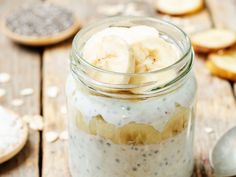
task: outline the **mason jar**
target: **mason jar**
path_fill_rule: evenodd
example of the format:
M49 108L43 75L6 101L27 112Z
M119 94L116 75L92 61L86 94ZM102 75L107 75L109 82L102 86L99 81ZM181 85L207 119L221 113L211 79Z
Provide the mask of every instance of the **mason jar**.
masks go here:
M69 115L68 119L69 137L69 154L70 170L73 177L191 177L193 169L193 142L195 107L196 81L192 70L194 55L190 41L186 34L180 29L174 25L167 22L152 18L142 17L115 17L110 19L99 22L81 30L74 39L71 54L71 68L66 87ZM173 64L164 68L155 71L144 73L120 73L109 71L93 66L84 59L81 52L87 40L94 34L103 29L110 27L131 27L137 25L144 25L156 28L161 36L165 41L176 45L178 49L181 53L181 57ZM92 78L90 72L94 74L101 74L117 78L121 76L136 78L149 78L146 83L138 84L123 84L107 83L106 80L102 81L98 81ZM136 93L130 90L136 90L143 91Z

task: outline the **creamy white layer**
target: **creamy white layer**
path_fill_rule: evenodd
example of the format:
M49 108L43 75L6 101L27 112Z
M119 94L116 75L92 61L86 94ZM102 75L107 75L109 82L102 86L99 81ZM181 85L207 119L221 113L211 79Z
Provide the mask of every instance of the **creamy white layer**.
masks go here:
M196 87L196 83L195 79L192 75L188 81L184 85L173 92L169 94L154 98L136 102L99 96L93 95L89 93L79 81L75 81L71 76L68 77L67 88L67 94L72 102L74 107L81 112L84 118L87 123L97 115L101 115L106 122L113 124L119 127L129 123L130 122L142 123L146 124L151 125L159 131L163 131L164 127L171 117L176 110L176 105L180 105L188 108L193 106L193 98L195 97Z

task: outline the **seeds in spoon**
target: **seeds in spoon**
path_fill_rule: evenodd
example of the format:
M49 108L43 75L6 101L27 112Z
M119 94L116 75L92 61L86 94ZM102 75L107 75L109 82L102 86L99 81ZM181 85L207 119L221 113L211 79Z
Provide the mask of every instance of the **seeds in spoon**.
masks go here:
M75 18L73 14L68 10L64 8L59 6L46 3L41 3L31 6L24 7L14 12L6 18L6 27L13 32L24 36L42 37L51 36L66 30L67 29L73 25L75 21Z

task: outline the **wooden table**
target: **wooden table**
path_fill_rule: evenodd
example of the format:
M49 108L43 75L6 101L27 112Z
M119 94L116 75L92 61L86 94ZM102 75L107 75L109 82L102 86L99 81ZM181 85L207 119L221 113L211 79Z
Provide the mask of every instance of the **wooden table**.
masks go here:
M8 72L11 76L11 82L4 84L0 84L0 88L7 89L7 96L0 103L16 111L21 115L30 114L40 114L44 116L45 129L41 132L31 130L27 144L21 152L14 158L0 166L0 177L69 177L67 158L67 145L66 141L57 141L53 143L49 143L45 141L45 133L49 131L55 131L60 132L66 129L65 120L65 115L61 111L65 104L64 86L66 77L68 70L68 56L71 45L71 39L65 42L54 46L43 48L30 48L21 46L14 43L9 40L0 32L0 72ZM236 85L225 80L212 76L206 68L204 62L205 56L200 56L196 55L195 70L198 82L198 98L196 122L195 155L196 162L194 176L201 177L210 177L214 176L210 167L208 159L209 151L217 140L223 133L236 124L236 106L235 101ZM157 13L153 16L170 20L180 26L190 34L195 32L213 27L228 28L236 31L236 0L206 0L206 9L194 15L185 17L171 17ZM62 4L70 8L80 17L81 21L84 26L97 19L98 15L92 14L95 5L86 10L83 5L87 0L67 0L62 1L56 0L51 0L51 2ZM40 0L0 0L0 16L24 3L34 3ZM28 87L33 88L35 93L32 96L24 97L24 105L17 107L12 106L11 101L16 98L20 98L19 94L20 90ZM57 86L60 90L58 97L54 98L47 98L46 93L49 86ZM214 131L211 133L207 133L206 129L210 127ZM90 0L92 4L102 1ZM90 16L87 16L85 12L90 12Z

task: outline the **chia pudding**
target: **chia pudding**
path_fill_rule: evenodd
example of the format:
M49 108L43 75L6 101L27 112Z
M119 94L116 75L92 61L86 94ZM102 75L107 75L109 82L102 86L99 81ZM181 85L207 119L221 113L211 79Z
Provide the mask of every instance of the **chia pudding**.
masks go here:
M101 27L96 32L90 33L84 41L81 49L73 48L81 51L80 53L87 62L83 66L81 61L75 65L73 51L72 52L72 71L68 78L66 88L69 113L69 144L70 170L73 177L188 177L192 176L193 164L193 141L194 119L194 100L196 92L196 81L190 67L192 59L191 49L187 58L181 60L185 62L174 67L168 67L178 63L184 50L176 43L169 39L168 33L163 37L157 26L143 25L145 20L172 28L175 26L157 20L146 18L126 17L122 19L113 20L97 25ZM112 23L126 22L127 18L135 24L128 27L110 27ZM98 69L120 72L118 76L107 76ZM122 68L110 66L117 59L116 65L122 63ZM80 45L77 39L82 40L80 36L74 39L73 45ZM87 67L83 75L76 69ZM143 54L149 52L145 59L145 63L140 59ZM88 31L84 30L77 35L85 36ZM153 74L146 77L142 76L147 71ZM188 71L177 80L183 70ZM151 72L158 71L162 73L157 75ZM95 48L99 40L100 47ZM104 45L107 40L111 45ZM101 54L105 46L106 52ZM98 57L94 64L94 56ZM159 81L154 83L153 78ZM149 60L153 61L150 66ZM155 49L159 47L162 51ZM162 41L157 45L158 40ZM151 38L158 39L153 41ZM87 50L91 52L86 54ZM123 52L122 54L115 52ZM91 64L92 68L87 63Z

